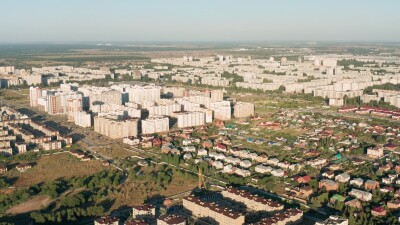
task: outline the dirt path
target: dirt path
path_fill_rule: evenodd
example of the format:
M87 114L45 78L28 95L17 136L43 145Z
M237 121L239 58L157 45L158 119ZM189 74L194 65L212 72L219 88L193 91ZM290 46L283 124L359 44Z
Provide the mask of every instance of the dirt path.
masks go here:
M50 204L52 200L47 196L37 196L25 202L15 206L7 210L6 213L11 214L18 214L25 213L41 209L42 207L46 207Z

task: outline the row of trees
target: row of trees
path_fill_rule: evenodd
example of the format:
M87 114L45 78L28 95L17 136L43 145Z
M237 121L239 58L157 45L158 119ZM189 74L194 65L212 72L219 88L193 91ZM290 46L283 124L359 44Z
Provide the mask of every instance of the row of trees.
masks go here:
M44 213L42 212L31 212L30 216L34 221L36 223L43 224L56 223L60 223L64 221L76 221L78 218L83 217L89 217L100 216L104 215L105 211L104 207L100 205L101 206L90 206L86 208L78 207L70 208L57 211L53 212Z
M168 153L169 154L161 154L161 161L165 162L169 164L176 165L174 166L179 166L179 165L181 161L181 159L179 155L172 154Z

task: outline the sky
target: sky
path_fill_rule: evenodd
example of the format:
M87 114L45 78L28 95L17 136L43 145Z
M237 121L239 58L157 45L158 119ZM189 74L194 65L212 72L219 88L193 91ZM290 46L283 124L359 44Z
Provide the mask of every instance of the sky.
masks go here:
M400 0L394 0L245 0L2 0L0 4L0 42L5 43L32 42L102 42L113 41L152 42L156 41L169 42L206 42L277 41L327 41L400 42Z

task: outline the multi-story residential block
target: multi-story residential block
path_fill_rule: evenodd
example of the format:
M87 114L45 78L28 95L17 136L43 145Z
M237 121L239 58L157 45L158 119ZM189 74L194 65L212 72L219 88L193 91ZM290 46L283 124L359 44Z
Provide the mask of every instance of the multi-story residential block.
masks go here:
M160 100L161 92L161 87L148 85L150 86L134 86L128 87L127 86L126 91L129 95L129 101L133 102L150 101L156 101Z
M214 202L207 202L203 201L196 197L192 195L183 198L183 206L187 209L191 211L194 216L199 217L207 217L211 218L221 225L240 225L244 224L244 215L238 212L236 212L231 209L226 208Z
M171 215L165 214L167 215L163 215L157 218L157 225L186 225L186 219L180 216L176 215Z
M177 119L177 126L180 128L190 127L197 126L201 126L205 124L205 113L203 112L177 112L171 115Z
M342 217L336 216L330 216L329 218L323 221L316 222L315 225L348 225L348 219Z
M72 97L67 99L67 115L68 121L74 121L75 114L78 112L81 112L83 109L82 98L83 97L79 96L74 98Z
M29 91L30 95L29 93L30 101L30 106L33 107L37 107L38 105L38 100L41 96L42 98L42 92L41 88L37 87L30 87Z
M91 107L94 105L100 105L109 104L122 105L122 93L118 91L109 89L107 88L96 88L98 89L94 89L90 90L88 97L89 97L89 106Z
M212 90L210 94L211 102L219 102L223 101L223 96L224 94L223 90Z
M169 131L169 118L167 117L152 117L141 121L143 122L142 123L142 134L151 134L156 133L165 132Z
M254 115L254 104L250 103L242 102L237 102L234 107L234 116L237 118L242 118L249 117Z
M75 112L74 117L74 123L79 126L84 127L91 127L92 125L92 118L91 114L83 111L77 111L79 112Z
M154 106L148 107L147 110L149 111L149 115L152 116L170 116L175 112L179 112L182 110L182 106L180 104L176 103L170 103L168 104L162 104Z
M303 215L303 211L302 211L298 209L288 209L283 211L275 213L271 216L270 217L262 218L259 222L251 224L252 225L272 225L297 224L301 224L300 222L302 221Z
M98 219L94 220L94 225L119 225L119 219L116 217L109 216L105 216L103 217L102 217Z
M111 138L116 139L133 136L137 136L138 134L138 119L117 120L105 117L95 117L94 120L94 131L101 134Z
M133 206L133 208L132 217L136 219L141 219L155 217L156 213L156 207L150 204L145 204L143 205L137 206Z
M135 219L131 219L127 221L126 221L124 225L150 225L142 220Z
M285 207L281 204L276 202L257 195L252 194L249 192L244 190L240 190L235 188L228 188L224 190L221 193L224 197L229 198L235 201L240 202L246 205L248 209L256 211L278 211L283 209Z

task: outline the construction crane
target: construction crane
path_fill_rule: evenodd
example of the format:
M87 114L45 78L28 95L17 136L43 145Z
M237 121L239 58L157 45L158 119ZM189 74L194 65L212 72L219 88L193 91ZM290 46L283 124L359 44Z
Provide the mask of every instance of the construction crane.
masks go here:
M198 188L199 190L203 188L205 188L204 179L202 172L201 166L200 168L199 166L198 177Z

